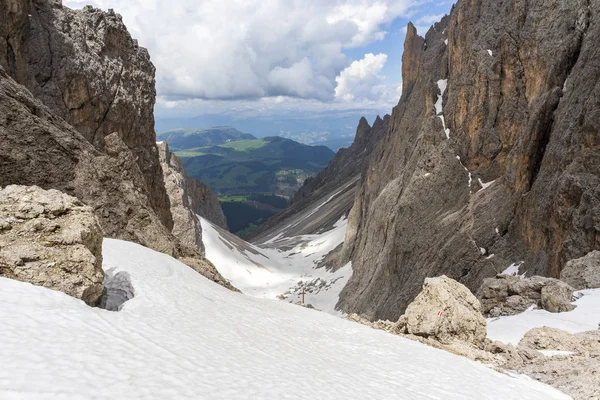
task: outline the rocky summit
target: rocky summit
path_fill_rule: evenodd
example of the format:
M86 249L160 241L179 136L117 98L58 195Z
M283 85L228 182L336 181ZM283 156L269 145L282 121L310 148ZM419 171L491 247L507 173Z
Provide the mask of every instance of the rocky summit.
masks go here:
M399 104L393 109L389 130L376 147L358 187L347 230L343 251L345 260L352 260L353 276L341 294L338 306L343 311L360 313L375 319L397 319L417 293L424 278L445 274L476 291L484 279L502 272L513 263L521 263L522 274L558 277L569 260L579 258L600 247L600 161L598 157L600 122L597 91L599 49L595 41L600 35L600 5L597 0L458 1L449 14L420 37L412 24L408 26L403 58L403 89Z

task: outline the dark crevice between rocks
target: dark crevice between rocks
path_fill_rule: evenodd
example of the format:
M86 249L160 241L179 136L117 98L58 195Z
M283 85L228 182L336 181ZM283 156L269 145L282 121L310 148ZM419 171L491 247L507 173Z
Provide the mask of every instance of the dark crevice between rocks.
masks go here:
M8 70L9 74L12 71L16 71L16 59L14 51L11 45L9 39L11 38L7 37L6 39L7 53L7 60Z
M536 142L533 147L534 151L530 155L532 161L529 176L529 188L533 187L539 173L546 149L549 142L554 123L554 114L559 104L559 100L551 104L547 113L546 118L541 119Z
M114 274L114 268L104 272L105 276L103 284L104 285L104 289L101 301L99 307L109 311L120 311L124 303L133 298L135 294L129 273L122 271Z

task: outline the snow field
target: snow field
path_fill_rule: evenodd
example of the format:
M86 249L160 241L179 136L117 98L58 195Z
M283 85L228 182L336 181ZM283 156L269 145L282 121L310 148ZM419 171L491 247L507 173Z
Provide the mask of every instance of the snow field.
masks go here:
M335 308L339 298L339 294L352 275L351 263L333 272L323 268L316 268L317 264L332 250L343 242L347 223L346 219L342 218L334 225L333 229L320 234L295 236L291 238L276 237L265 243L276 247L258 247L240 240L241 244L237 244L224 232L208 221L201 218L201 224L203 231L203 241L206 251L206 258L212 262L223 276L244 293L256 297L274 299L281 295L286 296L285 301L294 303L301 300L302 287L305 287L305 304L311 304L318 309L332 314L341 315Z
M567 399L566 395L537 382L508 376L461 357L333 316L280 302L254 298L226 290L170 257L129 242L105 239L103 246L104 269L129 274L136 295L118 313L89 307L82 302L59 292L0 277L0 399L165 399L169 398L216 399L380 399Z

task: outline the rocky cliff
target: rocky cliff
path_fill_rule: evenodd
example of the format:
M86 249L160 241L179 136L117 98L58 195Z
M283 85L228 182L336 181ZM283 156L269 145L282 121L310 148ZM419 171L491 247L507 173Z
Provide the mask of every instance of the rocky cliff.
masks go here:
M293 197L293 202L296 203L309 196L316 191L322 188L326 189L336 186L349 179L360 174L374 147L387 131L390 117L386 114L382 120L378 115L371 128L368 122L364 117L360 119L353 143L349 148L343 148L338 151L333 159L326 168L314 177L307 178L303 185Z
M568 260L581 257L600 246L600 98L599 49L595 42L600 35L600 0L459 0L450 14L432 27L423 39L409 24L403 59L403 92L399 104L394 108L388 132L375 149L358 188L355 203L351 213L342 255L353 262L353 277L342 292L338 305L343 311L362 313L371 318L397 319L417 293L425 277L447 275L476 291L483 279L501 272L512 264L520 266L520 272L557 277Z
M175 255L180 253L175 239L157 217L144 190L145 181L132 153L116 133L105 137L105 152L99 152L81 134L32 96L30 92L6 75L0 65L0 186L14 184L39 186L45 189L56 189L76 197L93 208L106 236L135 241L160 251Z
M111 144L106 143L106 136L116 133L128 149L142 174L143 184L137 188L146 195L152 209L166 228L171 230L172 224L167 195L165 191L155 143L153 108L155 101L154 69L147 50L141 47L132 39L119 15L111 11L107 13L89 6L77 11L64 7L58 0L0 0L0 63L8 74L31 91L33 95L47 106L53 114L62 118L77 130L99 151L106 153Z
M14 184L56 189L76 197L93 209L105 236L136 242L176 257L209 278L227 287L231 287L201 254L201 249L186 245L171 233L173 222L155 140L152 114L155 97L154 70L146 50L139 47L127 32L119 15L87 7L79 12L62 6L60 1L36 0L0 0L0 131L0 187Z

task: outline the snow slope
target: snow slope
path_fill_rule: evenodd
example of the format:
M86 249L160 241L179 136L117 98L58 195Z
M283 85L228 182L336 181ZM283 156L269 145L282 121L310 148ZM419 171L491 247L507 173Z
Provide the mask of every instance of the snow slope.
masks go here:
M574 303L577 307L570 312L552 313L542 309L534 309L532 307L523 313L511 316L488 319L487 330L488 328L488 338L515 345L524 337L525 333L531 329L544 326L563 330L572 333L584 332L584 331L600 329L600 289L590 289L577 292L575 296L582 296Z
M172 258L132 243L106 239L103 246L104 268L114 274L121 272L129 274L136 295L117 312L89 308L82 302L59 292L0 277L0 399L116 399L149 398L172 399L338 399L564 399L569 397L538 382L508 376L461 357L323 313L284 303L254 298L229 291L211 282Z
M303 287L305 292L305 304L311 304L318 309L333 314L340 314L335 308L339 298L339 294L352 275L352 269L350 263L334 272L323 267L317 268L318 263L332 250L343 242L347 221L342 217L331 230L319 234L285 237L278 235L259 247L248 243L234 236L201 217L203 242L206 250L206 258L212 262L223 276L244 293L256 297L274 299L281 295L285 296L285 301L294 303L300 300Z

